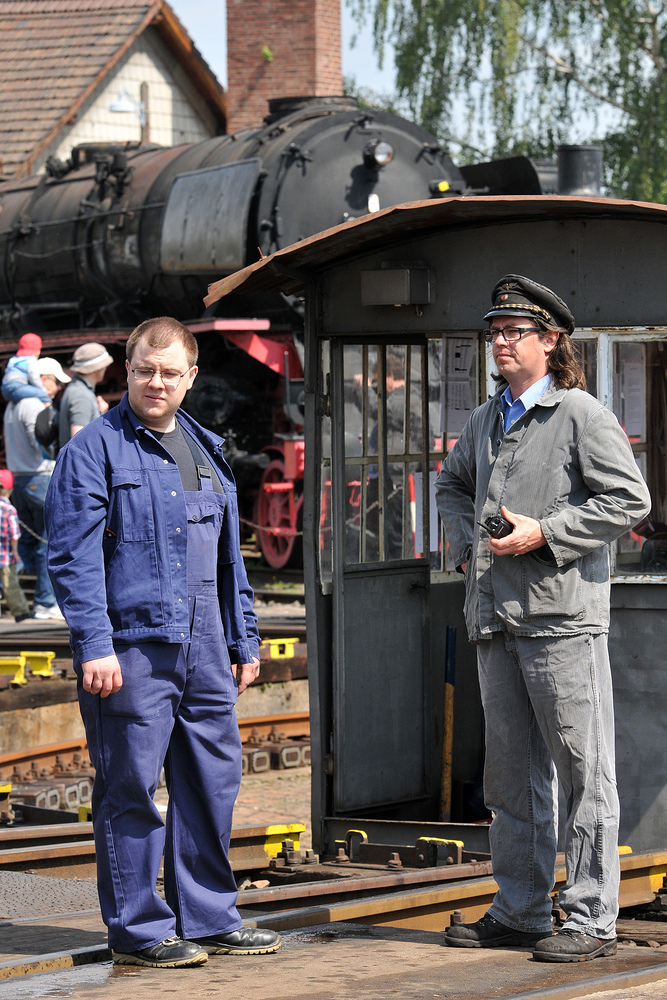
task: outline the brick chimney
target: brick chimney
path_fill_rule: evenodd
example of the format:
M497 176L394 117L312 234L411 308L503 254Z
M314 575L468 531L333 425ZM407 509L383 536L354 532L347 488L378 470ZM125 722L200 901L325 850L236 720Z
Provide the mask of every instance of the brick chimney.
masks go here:
M268 99L289 96L340 96L342 92L340 0L227 0L228 87L226 95L229 133L243 128L260 126L268 110Z

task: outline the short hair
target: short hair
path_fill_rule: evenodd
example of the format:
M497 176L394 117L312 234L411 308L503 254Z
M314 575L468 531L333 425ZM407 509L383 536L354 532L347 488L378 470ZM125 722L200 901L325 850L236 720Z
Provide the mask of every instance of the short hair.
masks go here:
M174 318L165 316L145 320L135 328L128 338L126 345L126 357L128 361L132 360L134 350L141 339L146 338L149 345L154 348L165 348L176 342L181 343L185 350L189 367L196 365L198 357L198 348L197 341L189 330L184 325Z

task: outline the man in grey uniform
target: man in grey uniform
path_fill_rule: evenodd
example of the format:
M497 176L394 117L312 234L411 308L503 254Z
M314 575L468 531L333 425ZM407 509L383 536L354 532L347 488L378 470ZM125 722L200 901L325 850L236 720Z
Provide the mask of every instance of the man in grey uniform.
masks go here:
M529 946L537 959L557 962L582 961L616 953L615 923L618 910L618 801L615 778L612 684L607 647L609 620L609 545L647 514L651 502L627 438L613 414L585 390L586 382L570 341L575 321L566 304L551 290L521 275L507 275L494 286L486 341L492 344L499 384L497 394L475 410L443 465L435 489L452 558L466 576L466 619L470 640L476 643L480 684L486 724L485 802L494 815L490 836L494 875L499 887L491 907L478 922L448 928L447 944L466 947ZM555 771L560 779L567 806L565 821L566 882L559 899L568 919L556 935L552 935L550 894L554 883L557 808ZM489 521L498 514L508 521L503 538Z

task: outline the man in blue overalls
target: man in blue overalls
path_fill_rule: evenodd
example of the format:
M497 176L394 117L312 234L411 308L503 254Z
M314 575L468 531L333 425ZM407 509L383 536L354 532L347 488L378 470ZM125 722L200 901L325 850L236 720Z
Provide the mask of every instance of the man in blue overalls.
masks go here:
M236 906L236 885L227 856L235 801L241 778L241 746L234 708L236 698L259 674L259 640L252 595L240 552L236 490L219 440L178 409L197 372L197 343L187 329L175 320L165 317L141 323L127 341L128 392L115 409L86 426L61 450L46 501L45 516L49 538L49 568L57 599L68 623L79 684L79 701L95 775L93 810L100 903L115 963L167 968L203 964L209 954L257 954L277 951L281 939L274 931L243 927ZM165 827L153 799L163 764L170 798ZM163 852L165 901L154 888Z

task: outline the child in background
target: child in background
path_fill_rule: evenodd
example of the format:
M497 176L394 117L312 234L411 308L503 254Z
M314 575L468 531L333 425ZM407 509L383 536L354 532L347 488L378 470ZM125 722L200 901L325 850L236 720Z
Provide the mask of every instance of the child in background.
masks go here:
M50 405L50 398L44 389L37 366L37 359L40 355L42 344L41 338L37 335L32 333L27 333L20 338L17 354L9 359L2 378L1 388L2 394L8 402L16 403L25 398L36 397Z
M9 500L13 485L13 474L8 470L0 468L0 579L9 608L17 623L32 616L29 606L18 579L18 571L21 565L18 553L18 540L21 535L17 511Z

